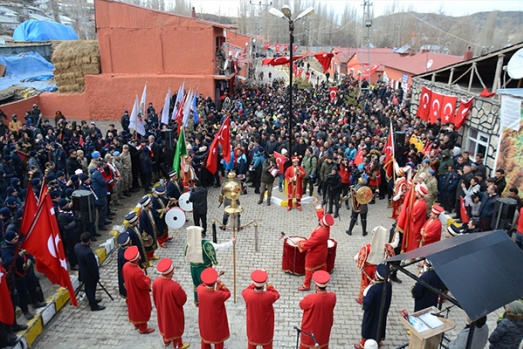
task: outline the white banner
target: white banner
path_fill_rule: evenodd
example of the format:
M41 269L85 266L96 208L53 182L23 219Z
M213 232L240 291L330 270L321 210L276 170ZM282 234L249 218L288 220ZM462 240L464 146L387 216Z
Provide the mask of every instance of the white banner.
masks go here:
M523 100L515 97L503 95L501 101L501 117L500 119L501 131L503 127L510 128L518 132L520 127L520 122L522 110L522 104Z

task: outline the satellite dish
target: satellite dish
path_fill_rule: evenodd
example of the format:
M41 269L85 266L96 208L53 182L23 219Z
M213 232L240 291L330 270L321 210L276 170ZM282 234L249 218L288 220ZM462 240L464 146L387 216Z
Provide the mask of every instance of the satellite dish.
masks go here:
M523 78L523 48L521 48L512 56L508 63L506 70L509 76L513 79L519 79Z
M433 60L431 59L429 61L428 59L426 66L428 70L433 64Z

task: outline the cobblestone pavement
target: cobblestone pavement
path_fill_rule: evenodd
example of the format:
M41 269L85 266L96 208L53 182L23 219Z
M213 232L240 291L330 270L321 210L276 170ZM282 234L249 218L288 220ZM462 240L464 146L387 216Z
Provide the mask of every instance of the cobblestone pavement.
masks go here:
M317 224L313 205L305 205L302 212L295 210L287 212L285 208L274 205L256 205L258 195L253 195L253 189L249 187L249 193L240 198L244 209L240 223L246 224L255 220L259 225L259 252L255 252L254 241L254 228L250 226L238 234L237 247L237 298L235 303L232 296L226 303L232 338L226 341L225 347L231 349L246 349L245 308L240 291L250 283L249 275L253 269L262 268L268 271L271 283L279 290L281 297L275 304L276 323L273 348L295 348L296 333L292 326L300 326L301 314L298 301L307 293L298 292L296 288L302 284L302 278L281 272L283 240L279 239L282 231L289 235L309 236ZM47 325L42 335L36 341L34 348L162 348L163 344L157 326L155 308L148 324L157 330L149 335L139 335L128 321L125 301L117 295L116 253L112 253L101 268L101 281L116 300L111 302L101 289L96 296L102 297L106 310L99 312L90 312L86 299L80 300L77 308L68 305ZM370 241L370 234L362 238L360 225L356 226L351 237L345 234L349 222L350 212L343 207L340 218L331 229L331 237L338 242L337 255L329 289L337 294L334 323L330 341L330 348L351 348L359 341L362 315L361 306L355 302L359 287L360 274L355 264L354 257L361 247ZM173 258L175 265L175 276L189 296L185 308L185 342L191 342L192 349L200 347L197 320L197 310L192 301L192 285L188 265L184 261L185 229L170 232L174 239L166 248L157 250L158 256ZM400 320L400 311L404 309L413 312L413 300L409 294L414 282L400 273L403 284L393 284L392 305L388 316L387 333L383 348L396 348L408 342L408 336ZM369 206L368 231L379 224L390 228L391 222L385 199ZM233 250L218 251L219 269L226 272L222 280L233 292ZM209 192L209 233L211 229L210 221L214 219L221 223L223 207L217 208L219 189L211 188ZM446 334L452 339L464 327L466 316L462 310L452 307L449 318L456 322L456 328ZM219 243L231 238L231 233L218 230ZM492 331L499 312L490 315L488 325ZM149 269L152 279L157 278L156 274ZM128 208L134 207L134 202L128 201Z

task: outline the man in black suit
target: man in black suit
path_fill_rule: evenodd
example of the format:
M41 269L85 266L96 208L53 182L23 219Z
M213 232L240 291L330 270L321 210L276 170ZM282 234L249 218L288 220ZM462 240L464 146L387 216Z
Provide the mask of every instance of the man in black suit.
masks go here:
M79 271L79 281L84 283L86 296L87 296L92 311L104 310L106 308L98 304L102 299L95 299L96 291L96 287L99 280L99 270L96 258L90 246L90 233L85 232L80 235L81 242L76 244L74 249L78 263Z

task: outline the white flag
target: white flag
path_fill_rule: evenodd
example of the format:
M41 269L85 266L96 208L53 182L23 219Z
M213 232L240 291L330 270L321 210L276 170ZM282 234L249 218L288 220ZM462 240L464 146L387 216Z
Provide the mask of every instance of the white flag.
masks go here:
M173 112L171 116L171 120L173 120L175 119L178 112L178 107L181 102L182 102L184 95L184 81L180 86L178 91L177 96L173 110Z
M142 117L139 114L140 105L139 104L138 97L136 94L135 98L135 102L134 102L130 118L130 124L129 128L135 131L141 135L144 136L146 135Z
M141 99L140 104L139 114L141 114L141 118L147 117L146 110L146 91L147 85L145 84Z
M191 109L192 104L192 100L194 92L192 89L187 95L184 103L183 110L183 114L182 125L185 127L187 127L189 117Z
M169 111L171 95L170 87L169 87L165 100L164 105L162 111L161 119L161 123L168 125L169 121Z

